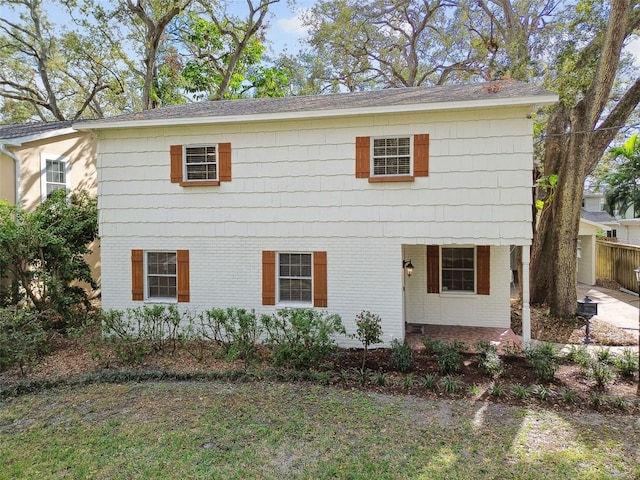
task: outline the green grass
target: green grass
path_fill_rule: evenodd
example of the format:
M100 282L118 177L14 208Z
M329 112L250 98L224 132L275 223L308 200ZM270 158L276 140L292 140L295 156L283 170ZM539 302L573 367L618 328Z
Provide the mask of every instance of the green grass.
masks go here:
M331 387L261 382L237 383L206 381L198 382L158 382L90 385L55 389L0 401L0 479L82 478L173 479L178 478L271 479L474 479L497 478L530 479L571 479L640 478L640 422L631 416L570 413L461 400L433 400L342 391Z

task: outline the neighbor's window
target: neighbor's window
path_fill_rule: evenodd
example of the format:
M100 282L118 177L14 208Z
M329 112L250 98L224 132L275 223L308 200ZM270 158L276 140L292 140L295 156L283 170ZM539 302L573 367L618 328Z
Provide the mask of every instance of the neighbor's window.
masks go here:
M217 150L216 145L202 145L198 146L185 146L185 180L190 181L213 181L218 180L218 173Z
M475 292L475 249L472 247L442 247L442 291L450 291Z
M41 158L41 183L42 199L43 203L54 191L61 189L69 190L68 180L69 182L68 162L66 158L55 155L43 154Z
M279 270L278 277L279 301L284 302L300 302L311 303L312 299L312 254L308 253L279 253Z
M146 265L146 273L148 298L177 298L177 257L176 252L147 252Z
M373 138L372 172L374 176L411 175L411 137L399 137L397 138Z

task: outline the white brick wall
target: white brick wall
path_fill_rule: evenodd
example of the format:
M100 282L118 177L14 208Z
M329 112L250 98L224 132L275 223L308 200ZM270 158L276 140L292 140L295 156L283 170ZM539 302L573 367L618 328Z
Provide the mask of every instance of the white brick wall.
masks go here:
M406 248L416 268L413 278L407 280L407 321L508 326L509 272L508 246L531 244L532 125L524 108L506 108L481 111L438 112L351 118L116 130L100 131L99 164L103 279L102 290L104 308L125 308L141 304L131 301L130 249L189 249L191 302L183 307L196 311L213 307L239 306L268 312L274 309L261 307L261 250L328 251L329 312L340 314L351 333L355 315L366 308L382 316L386 342L403 336L402 245L419 245ZM462 244L491 245L491 296L432 296L425 293L423 253L426 244ZM408 183L373 183L355 177L355 136L400 135L430 133L429 175ZM217 187L182 187L169 181L170 144L232 142L232 180Z

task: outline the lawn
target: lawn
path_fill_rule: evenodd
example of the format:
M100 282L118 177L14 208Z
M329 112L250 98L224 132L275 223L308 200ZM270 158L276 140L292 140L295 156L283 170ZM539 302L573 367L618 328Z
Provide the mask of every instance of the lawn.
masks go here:
M53 389L0 401L0 479L113 478L142 479L245 478L454 479L600 479L611 478L640 479L640 421L637 416L565 411L477 401L472 399L440 399L347 390L305 383L235 382L155 382L93 385Z

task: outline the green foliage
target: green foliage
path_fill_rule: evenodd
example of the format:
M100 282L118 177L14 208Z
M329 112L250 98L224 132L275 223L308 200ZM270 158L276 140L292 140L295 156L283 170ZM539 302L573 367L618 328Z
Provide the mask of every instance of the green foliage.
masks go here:
M594 379L598 388L603 389L608 385L614 382L616 375L611 366L604 362L600 361L595 361L590 364L588 371L588 376Z
M612 215L619 214L622 218L626 218L627 211L631 208L633 212L632 218L637 217L640 212L640 191L638 188L637 180L640 176L640 145L637 134L633 134L623 146L612 148L609 153L618 161L609 172L605 174L602 180L607 186L605 197L605 210Z
M314 310L301 308L302 309L283 309L272 315L262 315L261 322L266 333L265 344L271 348L272 356L276 365L285 366L301 369L307 369L317 364L328 357L337 348L333 337L337 334L347 335L341 319L338 315L332 315Z
M241 308L231 308L223 309L217 308L203 312L198 316L201 328L200 333L206 338L213 341L222 348L226 359L230 361L240 358L245 361L245 366L256 358L258 340L262 332L262 326L254 310L248 311Z
M381 386L386 386L388 383L388 375L386 372L380 371L374 375L374 381L376 385Z
M423 376L422 383L423 387L429 390L433 390L437 385L437 378L432 374L428 373Z
M462 366L462 359L461 352L467 349L469 347L463 342L458 341L448 342L426 338L422 340L426 351L425 352L436 355L440 371L441 374L446 375L459 372Z
M403 383L402 381L404 388L405 388L409 389L413 387L415 383L415 378L413 374L409 373L403 379Z
M584 368L588 366L593 360L591 355L587 350L586 346L582 345L578 346L572 345L567 353L566 352L565 359L575 363L580 366Z
M447 393L454 393L460 388L462 384L460 380L455 377L451 375L447 375L440 378L438 382L438 387L443 391Z
M629 348L625 348L620 356L616 357L614 360L614 364L618 369L621 375L626 378L632 378L638 371L638 353L633 351Z
M516 397L522 400L525 400L529 398L533 390L529 387L518 383L513 385L511 389L511 393Z
M480 341L475 344L478 355L480 369L492 378L499 376L504 370L504 365L498 354L498 350L496 346L486 341Z
M37 312L20 311L14 312L8 310L0 309L0 371L5 369L15 364L19 365L22 375L27 365L36 361L40 356L46 352L48 345L48 337L39 318Z
M101 318L103 333L106 341L112 345L119 360L129 364L140 363L149 353L165 351L170 344L172 351L176 349L176 343L180 337L180 325L183 319L176 305L154 305L128 309L126 311L112 310L102 312Z
M504 384L497 382L491 382L489 390L491 395L497 397L504 397L506 394L506 389L504 385Z
M403 373L409 372L413 370L415 365L415 354L409 343L405 340L401 341L395 338L391 343L391 366L393 369Z
M553 391L545 386L540 384L536 384L531 388L531 392L543 401L547 401L549 398L553 393Z
M524 355L527 362L532 368L540 380L549 381L553 379L558 366L558 360L557 353L553 345L549 343L540 343L535 345L531 345L525 348Z
M381 325L381 319L379 316L368 311L363 310L357 315L355 320L357 329L356 332L356 337L362 342L364 349L363 354L362 369L365 369L367 351L370 345L381 342L383 333Z
M567 404L571 404L575 403L577 396L575 392L565 387L561 387L558 393L560 398Z
M7 273L15 278L21 291L25 292L25 301L40 312L52 310L59 314L59 321L44 323L45 328L64 329L73 324L91 308L86 290L75 282L84 282L94 288L98 287L91 276L90 268L83 256L91 252L87 247L97 236L97 201L85 192L75 193L68 197L65 190L57 190L31 213L23 211L0 201L0 264L4 265Z

